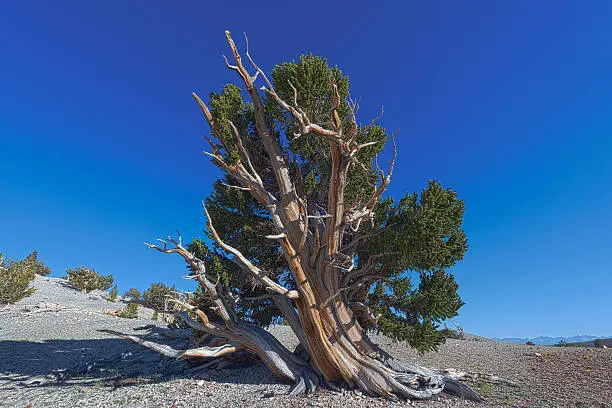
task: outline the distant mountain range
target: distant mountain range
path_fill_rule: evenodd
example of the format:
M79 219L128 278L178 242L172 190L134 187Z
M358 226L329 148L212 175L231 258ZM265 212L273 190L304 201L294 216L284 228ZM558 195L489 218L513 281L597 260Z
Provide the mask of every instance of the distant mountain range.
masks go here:
M606 338L606 336L600 337L602 336L579 335L571 337L555 337L543 336L532 338L494 338L494 340L498 341L511 343L524 344L528 341L532 341L535 345L553 345L557 344L562 340L568 343L585 342L589 342L596 339L601 338Z

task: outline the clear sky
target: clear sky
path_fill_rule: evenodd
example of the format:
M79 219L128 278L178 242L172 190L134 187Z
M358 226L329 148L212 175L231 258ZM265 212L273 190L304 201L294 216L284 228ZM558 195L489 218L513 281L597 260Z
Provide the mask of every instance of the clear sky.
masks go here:
M200 200L205 197L218 173L202 154L206 125L190 95L194 90L203 96L238 78L223 65L222 55L228 51L223 32L229 28L240 43L242 31L248 32L252 54L265 70L308 51L324 56L350 76L353 96L361 98L361 120L366 122L385 106L384 126L397 130L400 155L390 193L396 197L422 188L431 177L457 190L466 203L465 228L471 245L463 263L454 269L465 304L458 319L467 331L487 336L612 335L612 276L610 268L612 215L612 1L412 1L384 2L280 1L218 2L200 1L4 1L0 17L0 252L17 259L35 249L58 277L69 267L85 264L114 275L122 291L134 286L143 289L157 280L188 287L181 277L185 272L181 258L146 250L142 242L180 231L186 240L199 235L203 225Z

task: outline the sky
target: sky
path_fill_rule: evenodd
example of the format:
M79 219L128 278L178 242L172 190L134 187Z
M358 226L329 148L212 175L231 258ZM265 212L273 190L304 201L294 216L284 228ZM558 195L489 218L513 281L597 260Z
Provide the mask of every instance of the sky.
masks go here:
M219 173L202 154L207 127L190 95L193 90L204 96L239 78L224 66L222 56L229 53L223 30L230 29L241 48L243 31L248 33L251 53L264 70L308 52L324 56L350 76L352 96L360 98L360 121L367 122L384 107L383 126L398 133L399 156L389 194L395 198L422 189L430 178L456 190L467 206L464 227L471 245L462 263L453 269L465 305L456 319L466 331L489 337L587 334L612 337L610 234L612 227L612 46L612 3L605 1L513 1L283 2L123 1L37 1L4 2L0 16L0 252L11 258L20 258L35 250L58 278L70 267L88 265L115 277L121 291L161 281L188 289L182 258L146 249L142 243L180 231L185 241L202 235L203 217L200 204Z

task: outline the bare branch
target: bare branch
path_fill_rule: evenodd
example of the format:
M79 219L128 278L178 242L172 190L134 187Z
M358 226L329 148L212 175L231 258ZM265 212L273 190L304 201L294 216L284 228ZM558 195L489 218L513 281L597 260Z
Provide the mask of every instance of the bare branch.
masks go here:
M282 149L277 139L272 133L268 127L267 119L264 114L264 106L259 92L254 86L255 77L250 75L243 66L241 57L229 31L226 31L225 34L236 64L236 69L244 83L254 106L255 122L257 133L261 138L265 149L268 155L280 193L280 201L282 205L281 209L278 213L291 240L297 241L302 231L302 227L299 221L299 213L295 199L297 195L295 189L295 187L289 175L289 167L282 152ZM249 55L249 58L258 71L264 74L253 62ZM268 84L270 83L266 77L262 75Z
M247 187L242 187L238 186L230 185L227 184L222 182L221 184L226 187L229 188L237 189L243 191L251 191L252 189L253 188Z
M280 233L282 234L270 235L265 236L265 238L275 240L281 239L285 239L286 238L286 234L284 233Z
M307 218L316 219L322 219L329 218L332 216L329 214L326 214L322 215L308 215Z
M225 356L247 348L243 345L240 345L236 343L226 343L219 346L213 347L200 347L192 349L185 350L179 357L183 359L188 358L215 358Z
M241 153L245 160L251 172L251 175L255 178L259 185L263 186L263 182L261 178L257 172L252 164L248 153L243 145L242 140L236 127L231 120L228 119L229 124L233 132L236 139L237 144Z
M231 65L228 60L226 56L224 54L223 56L224 60L227 67L228 68L239 72L239 70L238 66Z
M319 125L311 122L310 119L297 108L287 103L272 89L262 87L263 90L278 104L284 109L288 111L298 120L300 127L300 133L294 136L299 137L310 133L314 133L327 138L336 143L341 144L342 138L340 134L333 130L326 129Z
M163 355L170 357L182 359L189 358L212 358L224 356L235 352L241 350L245 349L245 346L232 342L213 347L200 347L192 349L182 350L177 350L167 345L157 343L145 340L137 336L125 334L117 331L107 329L99 330L99 331L117 336L123 338L131 340L145 347L158 352Z
M364 275L367 275L376 265L375 261L383 257L383 256L394 255L398 253L397 251L386 251L388 252L378 253L370 256L365 263L365 266L361 267L358 269L348 273L344 276L343 281L343 286L348 286L350 281Z
M264 274L261 270L247 259L240 251L224 242L220 237L214 227L210 216L203 202L202 204L207 220L207 226L218 245L224 250L237 258L244 270L245 270L260 281L267 289L278 294L287 296L294 299L298 297L297 291L291 291L279 284L275 282Z
M169 346L141 339L140 337L132 335L125 334L114 330L106 329L102 329L98 331L110 334L123 338L131 340L143 346L158 352L163 355L174 358L179 358L183 352L183 350L177 350Z

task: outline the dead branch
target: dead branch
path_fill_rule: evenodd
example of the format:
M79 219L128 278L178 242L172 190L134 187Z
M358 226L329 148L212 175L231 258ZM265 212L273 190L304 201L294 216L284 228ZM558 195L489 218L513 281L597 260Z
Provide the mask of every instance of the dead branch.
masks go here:
M153 350L165 356L179 359L194 358L212 358L221 357L245 349L244 346L234 343L227 343L214 347L199 347L191 349L181 350L177 350L167 345L145 340L137 336L131 335L108 329L103 329L98 331L118 336L122 338L131 340L145 347Z
M297 291L291 291L279 284L275 282L264 274L261 270L247 259L240 251L224 242L218 234L213 225L212 220L203 202L202 204L207 220L207 226L213 237L217 243L223 250L235 256L244 270L248 272L262 283L266 289L277 294L286 296L292 299L297 299L299 296Z

